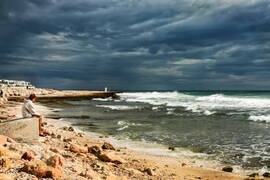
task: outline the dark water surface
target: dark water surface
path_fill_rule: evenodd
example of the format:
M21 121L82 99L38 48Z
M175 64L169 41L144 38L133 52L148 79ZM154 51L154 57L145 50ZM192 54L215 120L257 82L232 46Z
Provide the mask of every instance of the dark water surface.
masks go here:
M100 99L77 101L64 101L63 103L51 104L49 106L63 109L55 114L58 116L67 117L61 119L68 121L86 131L96 132L112 136L119 139L125 140L133 140L160 144L182 148L186 148L194 152L205 153L209 159L214 159L223 163L227 163L253 169L270 168L270 92L129 92L120 94L120 100L104 100Z

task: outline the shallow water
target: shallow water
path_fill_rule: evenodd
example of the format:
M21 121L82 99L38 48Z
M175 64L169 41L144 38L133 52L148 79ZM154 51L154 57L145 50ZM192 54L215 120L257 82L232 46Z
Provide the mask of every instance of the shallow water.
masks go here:
M100 99L77 101L65 101L65 103L50 104L51 107L64 108L56 115L65 117L84 116L84 118L61 118L70 122L86 131L96 132L106 134L122 140L133 140L160 144L182 148L186 148L197 153L205 153L209 159L217 160L221 162L235 165L239 165L245 168L252 168L259 169L263 167L270 167L270 133L269 129L270 125L270 92L129 92L120 94L120 100L109 100Z

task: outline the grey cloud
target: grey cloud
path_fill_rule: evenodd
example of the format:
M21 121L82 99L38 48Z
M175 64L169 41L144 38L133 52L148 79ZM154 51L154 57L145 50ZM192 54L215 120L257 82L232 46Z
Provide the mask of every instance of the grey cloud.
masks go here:
M223 0L219 1L211 0L207 1L197 0L136 0L125 1L115 0L47 0L43 1L33 0L3 0L0 4L0 57L1 67L0 78L23 78L43 87L49 86L57 88L101 88L106 85L118 89L206 89L229 88L270 89L269 84L256 83L252 81L263 81L268 78L270 50L269 46L270 20L270 6L267 0L246 1L242 0L228 1ZM183 65L170 64L171 61L181 61L186 59L213 59L214 63L181 64Z

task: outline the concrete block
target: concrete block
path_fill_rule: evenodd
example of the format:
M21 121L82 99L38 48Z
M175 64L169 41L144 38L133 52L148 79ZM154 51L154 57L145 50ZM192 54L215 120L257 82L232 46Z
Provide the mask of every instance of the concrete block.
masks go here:
M0 134L7 136L12 138L18 142L28 143L29 144L33 144L38 143L39 136L38 119L34 118L22 118L18 119L8 120L0 123Z

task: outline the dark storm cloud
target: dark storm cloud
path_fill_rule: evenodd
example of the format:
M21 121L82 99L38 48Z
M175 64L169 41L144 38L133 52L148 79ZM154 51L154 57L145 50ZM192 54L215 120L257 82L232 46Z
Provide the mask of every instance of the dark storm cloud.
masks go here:
M207 0L131 0L127 1L113 0L41 0L1 0L0 5L0 78L7 78L26 79L41 87L68 88L100 88L107 86L116 89L270 89L270 83L266 82L269 77L270 37L270 3L266 0Z

